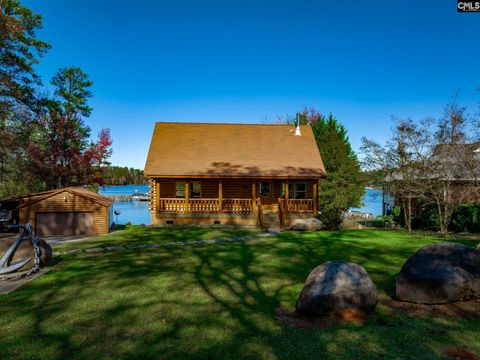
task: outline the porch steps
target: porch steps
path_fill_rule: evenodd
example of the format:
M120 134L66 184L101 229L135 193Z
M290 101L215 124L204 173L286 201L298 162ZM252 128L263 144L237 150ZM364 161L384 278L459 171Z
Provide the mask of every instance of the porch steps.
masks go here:
M280 229L280 221L278 212L277 212L270 210L263 210L263 228L270 229Z

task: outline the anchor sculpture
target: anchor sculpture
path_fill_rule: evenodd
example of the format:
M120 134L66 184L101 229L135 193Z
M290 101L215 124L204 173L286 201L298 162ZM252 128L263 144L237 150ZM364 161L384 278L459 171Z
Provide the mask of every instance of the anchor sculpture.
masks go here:
M38 271L40 268L40 262L41 250L37 239L29 223L22 225L12 225L8 227L11 229L22 229L23 231L12 245L7 250L0 260L0 279L6 279L14 277L27 276ZM30 237L33 246L34 254L34 262L32 267L27 271L20 273L15 272L23 267L32 259L31 257L13 262L11 261L17 249L21 243L26 237Z

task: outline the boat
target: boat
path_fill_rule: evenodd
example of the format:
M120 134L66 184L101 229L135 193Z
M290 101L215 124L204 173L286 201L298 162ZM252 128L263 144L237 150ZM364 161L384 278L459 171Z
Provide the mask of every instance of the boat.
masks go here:
M149 193L135 193L129 196L131 200L142 201L149 201Z

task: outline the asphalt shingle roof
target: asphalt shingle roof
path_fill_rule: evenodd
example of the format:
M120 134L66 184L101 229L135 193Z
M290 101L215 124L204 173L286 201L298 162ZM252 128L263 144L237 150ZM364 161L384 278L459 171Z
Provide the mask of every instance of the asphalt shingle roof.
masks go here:
M145 167L145 176L178 177L261 177L284 178L318 178L325 175L325 169L312 131L309 125L301 126L301 136L294 136L294 125L251 124L178 123L165 122L158 122L155 126Z

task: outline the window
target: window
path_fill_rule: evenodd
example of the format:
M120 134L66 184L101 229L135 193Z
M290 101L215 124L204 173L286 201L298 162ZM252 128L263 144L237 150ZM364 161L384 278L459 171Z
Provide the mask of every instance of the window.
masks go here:
M190 198L200 198L201 196L201 182L190 182L189 185L190 194ZM185 196L185 182L176 182L176 197L179 198L184 198Z
M185 182L176 182L176 197L179 198L184 198L185 196Z
M260 196L269 196L270 194L270 182L260 182Z
M201 182L191 182L190 185L190 197L193 198L200 198L201 196Z
M295 199L305 199L306 197L306 184L304 183L295 183Z
M306 184L304 183L290 183L289 186L289 198L294 199L305 199L306 197Z

